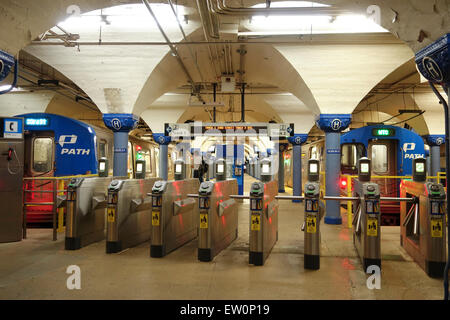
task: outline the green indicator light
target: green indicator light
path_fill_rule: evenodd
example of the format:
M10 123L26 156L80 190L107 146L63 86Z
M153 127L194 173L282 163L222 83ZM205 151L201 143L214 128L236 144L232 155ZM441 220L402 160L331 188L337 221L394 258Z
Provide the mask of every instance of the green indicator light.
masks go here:
M390 134L389 130L385 129L381 129L377 130L377 135L380 136L389 136Z

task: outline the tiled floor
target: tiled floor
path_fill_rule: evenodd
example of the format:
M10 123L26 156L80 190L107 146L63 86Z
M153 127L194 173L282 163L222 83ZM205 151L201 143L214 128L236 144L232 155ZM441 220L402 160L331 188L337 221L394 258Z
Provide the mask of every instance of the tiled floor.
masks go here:
M64 236L60 233L58 242L51 242L51 230L29 229L29 238L19 243L0 244L0 299L443 299L442 281L429 278L421 268L415 264L399 245L399 227L382 227L382 247L383 263L381 290L369 290L366 285L367 278L352 243L351 230L346 227L347 221L343 210L344 222L342 226L322 225L322 248L321 269L317 271L305 271L303 267L303 235L300 229L303 217L303 205L289 201L280 201L279 239L271 255L263 267L248 266L248 201L240 202L239 217L239 237L232 245L217 256L212 263L197 262L197 240L193 241L162 259L150 259L149 254L149 244L145 243L116 255L106 255L104 241L89 246L77 251L64 251ZM68 290L66 286L66 268L70 265L78 265L81 269L81 290ZM246 191L253 179L246 176Z

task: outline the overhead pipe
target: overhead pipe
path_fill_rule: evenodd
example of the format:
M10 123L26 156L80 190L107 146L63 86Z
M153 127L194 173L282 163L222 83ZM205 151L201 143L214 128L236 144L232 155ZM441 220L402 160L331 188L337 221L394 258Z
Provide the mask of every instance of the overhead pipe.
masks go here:
M212 68L215 75L217 78L216 68L216 64L214 63L213 56L211 48L209 44L210 42L209 38L214 38L215 35L211 35L210 32L210 27L205 16L205 15L210 13L207 9L205 14L205 11L204 6L205 5L204 1L196 0L196 2L201 22L204 35L208 49L209 56ZM221 72L219 66L219 77Z
M333 16L341 14L347 14L352 13L351 11L333 7L300 7L264 8L233 7L226 6L226 0L207 0L211 9L213 13L223 15L235 15L244 16L265 15L263 16L272 15L309 15L307 16L316 15L331 15Z
M182 34L184 41L188 42L187 37L177 15L176 11L173 5L172 0L168 0L168 3L175 17L178 24L179 29ZM200 68L193 52L190 46L188 46L189 51L192 59L193 60L199 74L201 81L204 82L204 78Z
M170 40L164 31L152 9L148 1L149 0L142 0L143 3L147 8L150 14L153 18L157 26L165 40L171 51L174 56L187 77L188 81L191 85L194 93L195 91L195 83L189 72L181 59L177 50L172 44ZM204 101L201 98L200 94L197 95L200 101Z

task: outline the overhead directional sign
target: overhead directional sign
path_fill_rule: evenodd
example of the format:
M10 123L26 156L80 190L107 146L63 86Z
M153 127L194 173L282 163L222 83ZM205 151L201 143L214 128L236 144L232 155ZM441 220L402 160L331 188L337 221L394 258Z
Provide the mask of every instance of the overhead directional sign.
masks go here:
M281 137L285 138L294 136L294 124L262 123L202 123L175 124L165 124L165 134L174 138L179 137L217 136L260 136L262 135L272 137Z

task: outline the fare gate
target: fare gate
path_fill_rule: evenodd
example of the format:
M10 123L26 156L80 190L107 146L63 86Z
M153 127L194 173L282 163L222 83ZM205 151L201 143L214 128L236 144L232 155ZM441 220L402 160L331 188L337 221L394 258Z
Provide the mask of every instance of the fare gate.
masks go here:
M414 181L403 181L401 189L401 197L413 197L418 200L409 204L401 203L401 244L408 253L429 276L435 278L443 278L446 261L446 222L445 218L446 206L446 194L444 188L441 184L430 182L426 182L426 164L425 159L415 159L413 165Z
M66 205L66 223L65 250L77 250L92 243L100 241L105 238L105 222L107 202L107 190L112 178L102 177L94 177L90 178L75 178L71 180L67 188Z
M194 198L187 198L187 195L199 190L199 179L190 179L174 181L156 181L150 194L152 198L152 209L151 238L150 257L162 257L197 237L198 233L198 207Z
M207 262L212 261L214 257L233 242L237 238L238 232L238 215L236 201L229 196L238 193L238 185L236 179L232 179L226 180L226 161L223 159L218 159L215 164L216 182L209 181L203 182L200 186L197 194L189 194L188 197L198 198L199 219L198 246L198 260Z
M371 182L371 160L365 157L358 160L358 177L355 181L354 189L352 197L345 197L325 196L323 200L354 201L358 202L352 208L356 208L352 223L353 229L353 242L356 250L362 262L364 270L373 265L377 266L381 269L381 234L380 211L380 202L384 201L397 202L414 202L416 198L380 197L379 185Z
M146 195L152 191L153 184L161 178L149 178L151 179L139 180L132 179L128 180L113 180L110 184L108 188L107 222L106 243L106 253L116 253L128 248L149 240L151 233L151 216L149 212L151 208L151 198Z

